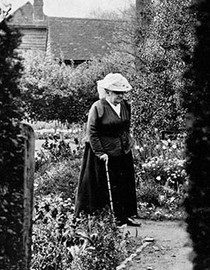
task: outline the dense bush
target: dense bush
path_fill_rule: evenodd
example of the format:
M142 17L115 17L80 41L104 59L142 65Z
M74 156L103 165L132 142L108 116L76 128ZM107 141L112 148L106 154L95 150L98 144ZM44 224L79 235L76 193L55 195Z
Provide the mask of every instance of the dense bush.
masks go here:
M0 256L0 269L24 269L23 254L23 247L22 243L23 239L22 231L23 221L23 165L23 139L21 135L21 131L20 122L23 116L22 106L20 98L19 80L21 75L22 69L21 63L16 49L20 43L20 33L16 30L8 26L8 21L4 20L0 22L0 143L0 214L0 237L1 241Z
M134 89L132 97L133 103L133 123L134 135L140 144L143 134L149 134L153 135L154 128L161 130L178 130L184 127L184 117L185 111L182 105L181 93L183 92L184 82L182 75L185 69L185 64L183 57L182 48L188 49L188 53L192 53L192 48L194 43L193 36L193 28L194 18L187 11L191 1L160 1L151 12L153 14L153 18L147 27L143 24L137 25L136 38L139 39L136 56L137 70L134 83ZM142 34L145 32L145 26L147 32L143 39Z
M207 0L202 1L194 1L198 3L196 7L197 11L197 17L196 32L197 42L193 56L192 61L188 62L189 68L185 74L187 80L186 85L186 91L184 96L189 118L188 125L187 154L187 171L189 175L189 195L186 201L186 208L188 215L187 222L188 226L187 228L193 243L194 254L193 263L194 264L193 269L197 270L204 269L210 269L210 228L209 224L210 216L210 147L210 68L209 60L210 54L210 2Z
M25 53L23 63L25 68L21 83L22 87L22 97L25 103L25 109L31 119L44 121L57 120L70 123L86 121L87 113L91 105L98 97L96 86L96 81L102 78L109 72L127 72L127 58L123 54L115 53L103 57L102 59L94 58L90 61L84 63L75 68L71 66L68 66L43 53L32 52Z

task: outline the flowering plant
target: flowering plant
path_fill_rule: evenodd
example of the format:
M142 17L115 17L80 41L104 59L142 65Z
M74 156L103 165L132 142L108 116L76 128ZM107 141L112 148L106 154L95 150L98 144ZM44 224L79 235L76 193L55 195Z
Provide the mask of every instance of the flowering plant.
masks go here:
M124 260L127 253L126 247L128 240L117 227L111 214L105 210L98 214L87 216L83 215L75 221L74 214L74 207L70 198L64 200L61 196L51 194L47 196L36 197L33 222L34 221L32 240L33 240L32 249L32 255L31 270L36 270L40 269L47 270L51 269L66 270L72 269L73 270L89 270L116 269L117 265L123 260Z
M142 164L141 178L154 180L162 185L173 188L177 191L184 185L187 180L187 175L185 169L185 160L181 160L176 158L167 158L165 160L162 156L158 157L157 156L150 159L146 162Z
M136 145L135 150L135 157L138 162L137 175L138 181L146 181L150 180L160 184L172 188L177 191L186 183L188 178L185 168L185 134L178 134L175 139L167 138L162 139L160 133L155 129L155 136L151 138L147 137L143 138L141 146Z

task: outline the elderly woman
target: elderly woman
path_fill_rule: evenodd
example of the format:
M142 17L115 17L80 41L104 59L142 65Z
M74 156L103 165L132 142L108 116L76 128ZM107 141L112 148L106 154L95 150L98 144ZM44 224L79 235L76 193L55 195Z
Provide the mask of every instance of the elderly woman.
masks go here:
M130 126L130 117L131 115L130 106L124 98L124 94L132 89L126 78L118 73L109 73L104 79L97 82L98 90L100 99L93 104L89 112L87 126L87 140L84 153L79 180L76 198L75 213L77 217L81 211L90 214L101 210L110 204L110 194L108 188L105 162L108 164L109 177L114 214L119 225L126 224L135 226L140 225L131 218L137 214L135 184L133 160L131 150L133 142L129 132Z

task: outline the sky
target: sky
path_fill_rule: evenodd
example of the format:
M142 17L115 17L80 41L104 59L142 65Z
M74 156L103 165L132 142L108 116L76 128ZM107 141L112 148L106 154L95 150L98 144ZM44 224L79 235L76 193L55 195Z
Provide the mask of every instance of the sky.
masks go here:
M135 0L43 0L44 2L44 11L45 15L49 16L68 17L79 17L77 18L87 17L90 13L91 11L95 11L99 9L103 11L113 11L120 12L120 10L123 10L127 8L131 3L135 3ZM11 3L12 5L12 10L14 10L23 5L27 2L29 1L33 4L33 0L0 0L0 2Z

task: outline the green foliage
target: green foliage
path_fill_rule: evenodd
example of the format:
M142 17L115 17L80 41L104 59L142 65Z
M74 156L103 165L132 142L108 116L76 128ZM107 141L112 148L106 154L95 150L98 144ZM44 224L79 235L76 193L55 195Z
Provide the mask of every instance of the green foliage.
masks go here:
M137 73L134 83L134 89L132 98L133 102L133 119L134 133L136 138L140 142L142 137L145 133L150 134L154 131L154 128L172 130L177 130L184 127L184 117L185 111L182 105L181 93L183 92L184 82L182 75L185 69L185 63L183 60L183 54L182 49L185 48L190 54L194 43L193 38L193 28L194 18L187 11L191 1L177 1L163 1L155 6L151 12L153 18L147 26L143 25L137 25L139 34L139 38L136 56ZM143 40L141 34L146 28L147 32Z
M23 116L20 98L19 81L22 71L22 67L16 49L20 43L20 35L18 31L8 26L8 22L4 20L0 24L0 143L0 175L1 179L0 184L0 237L1 241L0 258L0 269L23 269L22 255L23 256L22 236L23 216L23 139L21 136L20 122Z
M197 270L210 268L210 232L209 228L210 212L210 180L209 182L210 176L210 78L209 74L210 70L209 60L210 54L210 38L210 2L206 0L202 1L194 1L198 3L195 7L197 14L196 35L197 41L192 60L187 62L189 67L185 74L187 81L184 96L185 104L188 114L188 128L187 151L187 171L189 175L189 194L186 203L186 209L188 214L187 221L188 226L187 228L193 243L194 254L193 263L194 264L193 269Z

